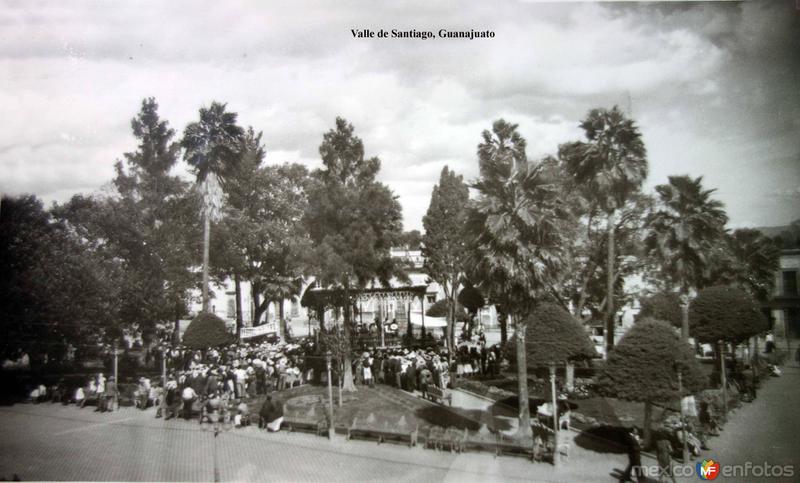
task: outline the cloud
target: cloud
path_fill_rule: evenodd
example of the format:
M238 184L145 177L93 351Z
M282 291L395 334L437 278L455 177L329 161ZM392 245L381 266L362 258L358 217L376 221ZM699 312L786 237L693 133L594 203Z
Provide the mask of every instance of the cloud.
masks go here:
M0 190L12 193L35 192L49 201L101 186L113 176L113 162L136 146L128 125L144 97L156 96L161 114L180 135L186 124L196 119L198 108L217 99L239 114L239 122L263 131L268 163L299 162L313 168L319 166L318 146L337 115L349 119L364 142L367 154L382 158L381 178L402 199L406 228L418 228L441 169L446 164L470 180L477 175L476 149L482 131L500 116L519 125L532 159L556 152L560 143L582 137L577 124L590 108L618 104L637 120L647 144L651 169L649 188L677 172L703 176L725 202L733 220L768 220L779 224L794 219L770 193L800 184L798 169L789 161L800 159L796 134L800 127L798 46L800 16L786 14L782 5L764 5L758 2L685 4L598 4L415 2L373 4L346 0L335 4L311 0L288 3L243 1L211 2L146 0L134 2L10 2L0 13L0 101L5 110L0 133ZM496 39L353 39L350 29L494 29Z

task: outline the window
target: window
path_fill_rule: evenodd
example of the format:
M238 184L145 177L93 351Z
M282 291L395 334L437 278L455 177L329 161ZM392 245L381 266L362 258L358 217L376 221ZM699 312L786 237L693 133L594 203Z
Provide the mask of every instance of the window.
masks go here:
M432 304L436 302L436 295L427 295L427 302L430 304Z
M797 270L791 270L782 272L783 280L783 296L798 296L797 277Z
M231 298L229 298L227 302L227 317L232 319L236 317L236 314L235 299Z

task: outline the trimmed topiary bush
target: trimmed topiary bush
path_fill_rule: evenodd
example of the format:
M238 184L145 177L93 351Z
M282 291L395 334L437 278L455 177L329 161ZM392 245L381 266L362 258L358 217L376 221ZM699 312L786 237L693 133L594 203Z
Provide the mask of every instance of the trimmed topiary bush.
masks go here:
M553 303L545 303L538 306L528 318L525 342L527 361L527 366L532 368L550 365L551 362L561 364L568 361L591 358L597 355L593 344L583 325L563 308Z
M183 344L192 349L203 349L225 345L230 343L234 340L234 336L228 331L224 321L220 318L213 314L207 313L201 313L192 320L183 336Z
M637 321L649 318L668 322L675 327L681 328L682 322L682 313L680 305L680 296L676 293L658 293L642 299L641 300L641 309L637 317Z
M446 318L448 309L447 300L443 299L436 302L426 311L426 316L435 317ZM455 320L459 322L465 322L469 321L469 316L466 312L464 307L460 303L456 302L455 315Z
M645 319L634 325L623 337L610 353L605 367L598 380L598 386L603 393L622 399L645 403L645 440L649 441L652 403L664 403L677 400L681 396L678 392L678 369L682 373L684 392L689 393L697 393L705 387L705 377L695 357L691 346L681 341L677 333L667 322L650 319Z
M733 287L723 286L716 286L702 290L691 304L689 313L690 333L700 342L713 344L720 340L737 344L768 329L768 323L754 299L744 291Z

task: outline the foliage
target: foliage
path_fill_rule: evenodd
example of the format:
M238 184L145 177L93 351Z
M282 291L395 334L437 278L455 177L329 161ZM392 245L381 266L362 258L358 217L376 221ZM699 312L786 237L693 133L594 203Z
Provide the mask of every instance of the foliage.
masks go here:
M737 229L727 238L729 245L733 263L728 266L732 274L733 283L747 291L758 300L766 300L772 293L775 281L775 274L779 269L780 249L777 243L763 235L760 231L753 229Z
M536 299L556 284L565 264L565 231L563 227L570 218L561 201L558 172L554 162L547 160L537 163L529 161L525 152L526 142L518 132L516 125L499 120L492 125L492 131L483 131L483 141L478 147L480 177L473 186L479 196L470 207L467 231L469 238L474 270L470 278L480 281L480 285L494 301L498 302L516 325L518 386L520 407L520 436L528 436L530 431L528 403L527 372L525 358L525 317Z
M683 293L688 293L690 288L700 289L705 285L712 267L709 258L718 242L722 238L727 218L722 203L711 198L715 190L705 190L702 185L702 177L692 179L688 176L670 176L668 184L655 186L658 196L658 209L648 217L647 223L648 233L645 239L645 246L650 256L655 262L655 274L652 278L663 281L667 289L680 288Z
M645 147L638 127L616 105L610 110L600 108L591 110L581 125L587 140L562 144L559 148L559 157L569 178L570 191L577 192L586 203L587 243L591 243L592 218L599 212L605 213L606 227L606 238L605 282L606 341L608 350L613 346L614 336L615 293L620 287L622 274L615 271L618 256L615 238L617 212L637 197L648 172L648 166ZM595 272L602 264L590 254L586 257L587 265L579 294L576 314L580 315L588 293L588 284L596 279ZM639 228L634 227L634 234Z
M224 321L216 315L207 312L203 312L196 316L191 322L184 333L182 343L191 349L205 349L213 347L218 347L233 342L233 336L227 329Z
M411 230L402 232L395 241L395 245L399 247L403 247L409 250L418 250L422 248L423 237L419 230Z
M443 299L431 305L426 312L426 316L442 318L448 317L449 311L449 304L447 300ZM460 303L456 303L455 310L456 321L461 322L469 322L469 317L465 309Z
M636 320L653 319L669 322L674 327L681 327L682 323L682 313L680 296L676 293L672 292L662 292L651 295L640 300L641 308Z
M441 173L439 183L434 186L429 207L423 219L424 231L422 252L425 258L425 269L428 275L442 287L450 310L446 315L448 323L449 346L454 347L454 322L456 297L464 274L467 255L466 235L464 231L467 217L467 206L469 199L469 190L462 177L445 166Z
M713 344L721 340L735 343L739 343L768 329L768 324L758 305L752 296L740 289L728 286L713 286L700 291L690 306L689 319L692 334L700 342Z
M349 357L352 351L350 339L346 334L339 326L335 326L331 331L324 331L320 333L320 344L323 353L330 351L335 362L339 365L341 374L341 367Z
M582 324L560 306L552 303L544 303L539 305L529 317L527 323L526 343L527 365L532 368L549 365L551 363L562 363L569 361L594 357L596 353L592 342Z
M336 127L324 134L319 150L324 168L314 171L308 193L308 207L304 218L312 244L310 266L318 284L332 288L341 288L344 293L344 324L346 333L350 335L355 290L374 284L376 279L386 287L393 276L402 275L390 253L391 246L402 231L402 209L394 193L376 179L381 165L377 157L365 158L363 142L355 135L353 126L341 118L336 118ZM345 371L344 390L354 391L348 355Z
M559 147L559 157L563 162L575 185L582 187L585 198L607 213L623 207L629 198L638 192L647 175L648 169L646 157L646 150L639 131L633 120L625 118L624 113L615 105L611 110L600 108L592 109L580 126L587 138L587 142L578 141L564 144Z
M24 352L28 353L34 366L40 364L45 353L52 360L62 361L70 346L77 349L76 358L95 357L106 339L105 335L118 336L117 310L120 293L116 290L119 272L117 265L84 249L66 224L53 218L35 196L21 196L16 198L2 197L0 212L0 327L3 335L0 345L0 357L16 359Z
M476 287L469 282L466 282L464 288L459 292L457 300L473 317L477 315L478 310L486 305L484 296L480 289Z
M244 134L240 163L226 182L226 200L223 218L215 231L217 235L212 240L215 264L229 274L235 274L250 282L254 304L253 323L257 325L269 303L299 295L306 268L310 241L302 219L307 207L308 172L303 166L295 164L263 165L265 151L261 141L261 134L250 128Z
M703 389L705 384L705 377L694 356L691 346L682 342L675 331L668 323L652 319L646 319L637 323L627 332L609 355L606 365L599 378L599 387L606 393L621 399L644 402L668 402L679 398L677 371L682 373L684 390L689 393L696 393Z

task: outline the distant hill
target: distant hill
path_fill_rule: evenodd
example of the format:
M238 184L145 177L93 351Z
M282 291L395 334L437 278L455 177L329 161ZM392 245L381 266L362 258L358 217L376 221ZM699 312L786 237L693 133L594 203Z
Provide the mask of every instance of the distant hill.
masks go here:
M790 225L769 227L759 227L755 229L760 231L766 236L773 238L780 238L781 244L783 249L800 248L800 219L793 221Z

